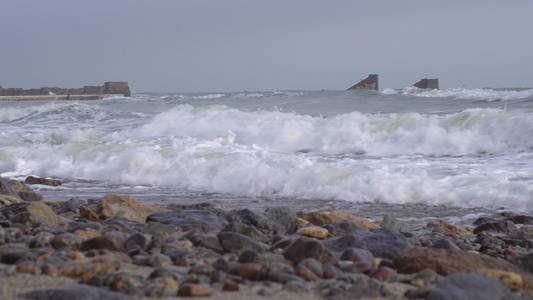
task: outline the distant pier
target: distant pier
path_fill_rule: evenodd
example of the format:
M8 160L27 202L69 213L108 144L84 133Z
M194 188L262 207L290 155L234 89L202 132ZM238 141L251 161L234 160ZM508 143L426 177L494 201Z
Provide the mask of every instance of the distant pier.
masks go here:
M37 89L7 88L0 87L0 100L11 101L34 100L94 100L112 97L127 97L131 96L131 92L129 88L128 82L124 82L105 82L105 84L101 86L85 86L82 88L70 88L44 87Z

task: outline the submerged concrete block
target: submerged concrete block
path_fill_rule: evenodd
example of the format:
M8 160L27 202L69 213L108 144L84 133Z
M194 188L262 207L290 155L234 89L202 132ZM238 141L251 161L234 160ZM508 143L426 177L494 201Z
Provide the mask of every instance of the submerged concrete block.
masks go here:
M358 83L352 87L348 88L348 90L357 89L367 89L378 90L378 75L376 74L369 74L369 75L366 79L362 80Z
M426 78L422 79L413 85L414 86L418 88L425 89L439 89L439 80L437 79L429 79Z

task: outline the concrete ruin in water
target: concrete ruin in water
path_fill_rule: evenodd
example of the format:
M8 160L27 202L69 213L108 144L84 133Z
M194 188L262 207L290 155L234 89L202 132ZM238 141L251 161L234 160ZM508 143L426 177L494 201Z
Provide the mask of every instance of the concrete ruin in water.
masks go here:
M82 88L70 88L44 87L37 89L7 88L0 87L0 100L7 100L11 101L22 100L91 100L102 99L112 97L127 97L131 96L131 92L129 88L128 82L119 81L121 82L105 82L105 84L101 86L85 86Z
M362 80L358 83L351 87L347 90L360 89L364 89L379 90L378 81L378 74L370 74L367 78ZM439 89L439 79L431 79L425 78L412 85L418 88L425 89Z

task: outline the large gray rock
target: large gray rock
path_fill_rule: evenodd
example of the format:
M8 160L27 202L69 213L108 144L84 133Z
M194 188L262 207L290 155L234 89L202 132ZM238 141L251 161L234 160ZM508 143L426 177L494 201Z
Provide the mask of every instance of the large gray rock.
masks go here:
M473 273L464 273L451 275L442 280L437 286L426 298L429 300L469 300L473 299L496 300L507 300L520 299L515 295L503 284L488 277Z
M146 223L152 222L156 222L164 224L177 226L181 227L185 232L193 229L197 229L204 232L215 230L220 230L226 226L228 222L209 211L201 210L194 210L180 210L168 212L160 212L149 215L146 219Z
M264 233L277 234L289 234L293 233L297 230L298 226L297 216L288 209L283 207L273 207L267 209L264 214L256 213L248 209L235 210L228 213L227 217L227 221L232 222L238 222L247 225L256 227L259 230Z
M239 255L248 250L255 251L259 253L265 252L267 250L267 246L264 244L253 240L249 237L239 233L228 231L223 231L225 232L220 232L217 236L220 244L225 252L230 252Z
M342 252L348 248L359 248L368 250L376 257L392 259L401 252L412 248L412 247L408 240L398 231L395 229L389 228L387 229L381 229L373 230L371 235L367 236L358 234L353 234L347 235L334 239L323 242L325 246L329 248L334 253L339 256Z
M382 258L394 259L395 256L404 251L413 248L407 239L398 231L394 229L379 229L374 231L373 230L374 234L368 237L363 240L364 244L361 248L369 250L374 256Z
M366 228L361 225L356 223L351 220L346 219L332 224L323 225L322 228L326 228L331 235L336 236L342 236L350 234L356 234L360 236L369 236L373 234Z

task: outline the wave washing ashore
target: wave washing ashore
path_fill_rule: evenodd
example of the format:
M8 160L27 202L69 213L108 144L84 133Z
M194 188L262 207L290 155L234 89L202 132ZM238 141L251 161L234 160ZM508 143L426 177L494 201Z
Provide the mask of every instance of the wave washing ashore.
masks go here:
M93 102L63 101L0 102L0 299L134 299L140 297L174 299L178 296L212 296L218 299L350 299L354 298L405 299L533 299L533 89L469 89L423 90L409 88L378 91L295 91L180 94L142 94ZM60 179L43 184L27 183L47 201L21 201L40 197L21 183L30 175Z
M280 199L287 205L309 202L401 204L415 204L470 208L476 207L533 212L533 89L464 89L424 90L405 88L400 90L366 91L292 91L182 94L137 94L127 98L116 98L95 102L57 101L0 102L0 176L22 179L29 175L58 178L63 181L63 186L42 192L53 200L64 200L86 194L101 195L118 190L143 201L171 203L175 197L203 197L207 194L214 199L246 199L259 204Z

